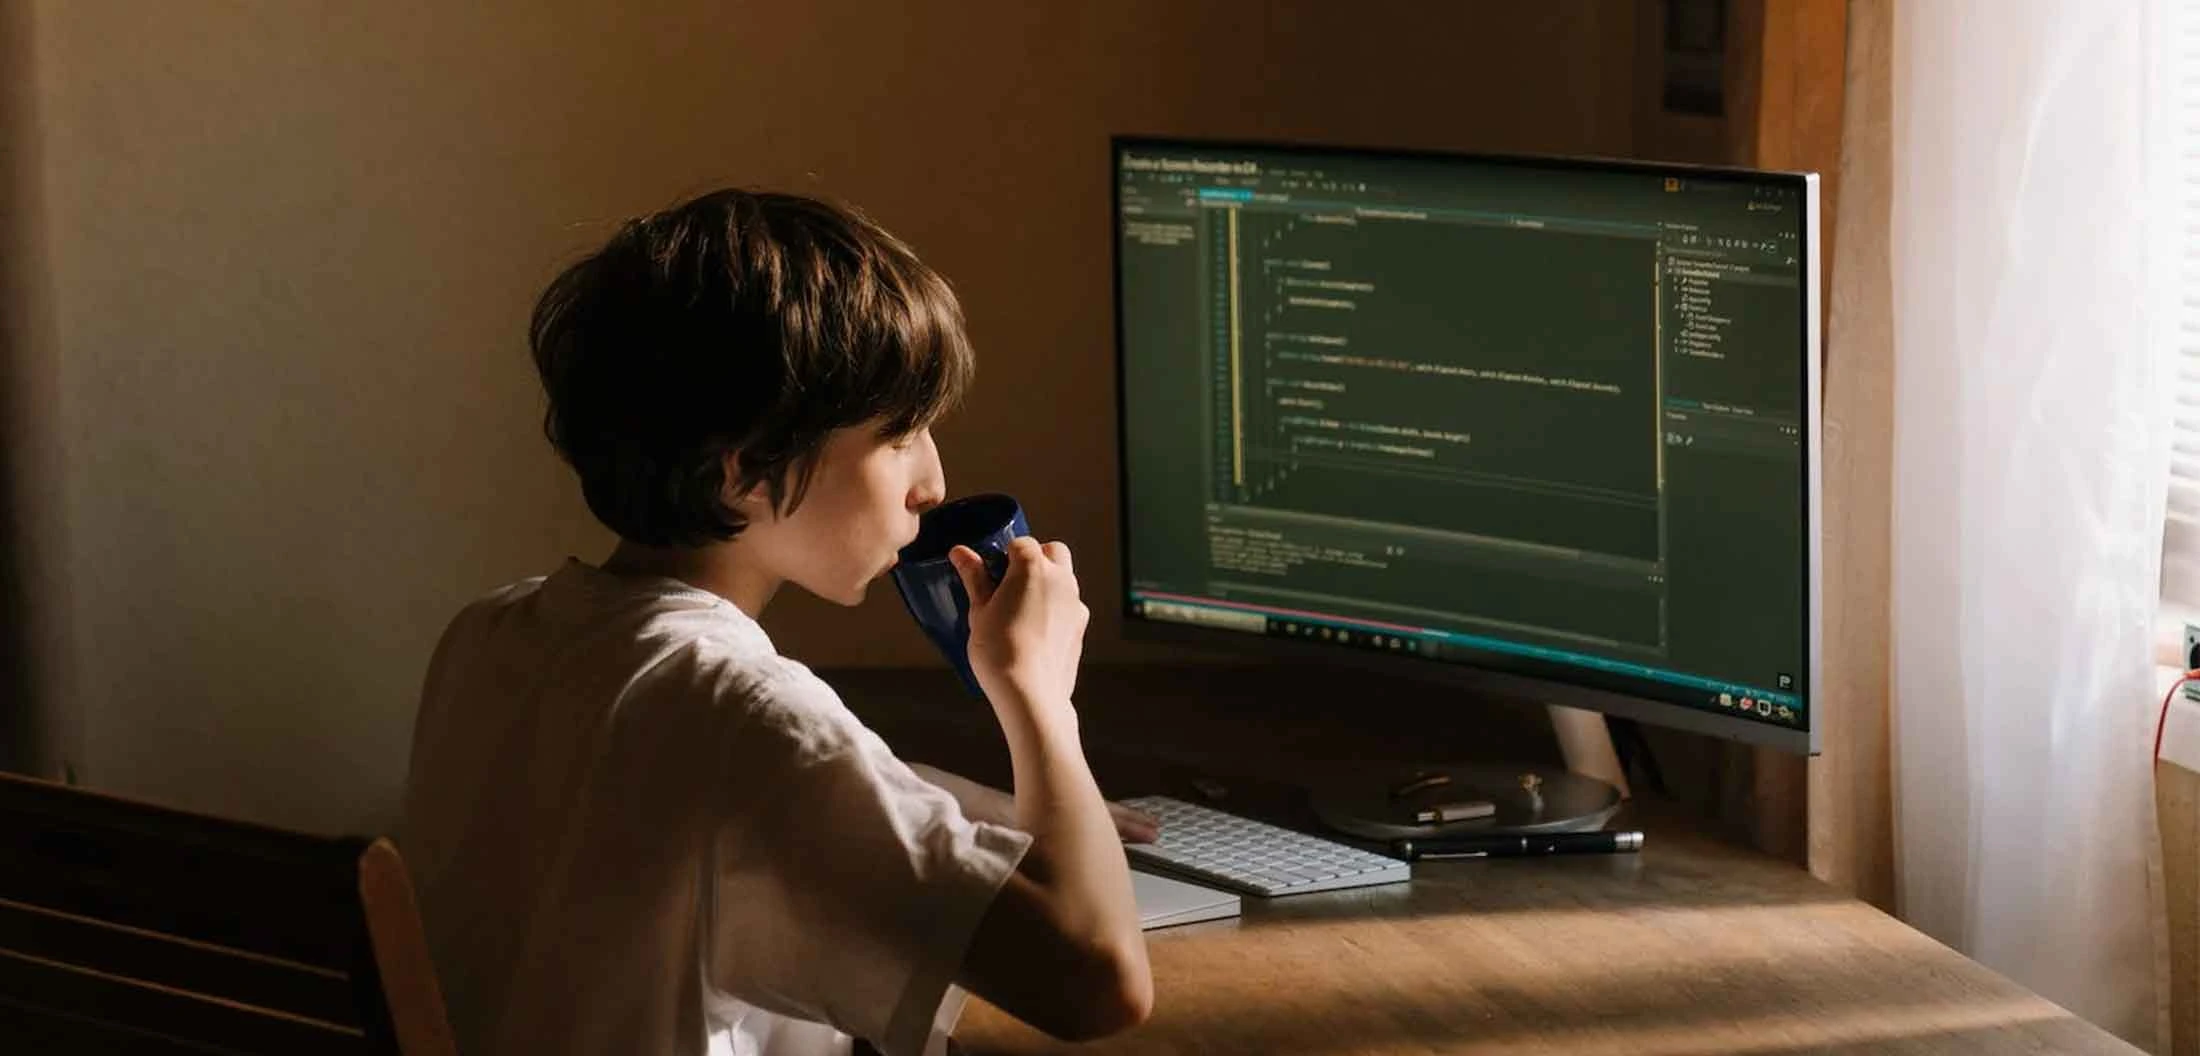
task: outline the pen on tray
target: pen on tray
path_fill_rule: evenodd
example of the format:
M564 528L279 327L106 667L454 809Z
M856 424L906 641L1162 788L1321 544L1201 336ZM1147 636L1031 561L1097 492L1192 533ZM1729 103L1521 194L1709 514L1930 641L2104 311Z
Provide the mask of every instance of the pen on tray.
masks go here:
M1392 842L1393 853L1409 861L1493 857L1509 857L1588 853L1625 853L1637 851L1644 845L1641 831L1597 831L1518 834L1483 834L1424 839L1399 839Z

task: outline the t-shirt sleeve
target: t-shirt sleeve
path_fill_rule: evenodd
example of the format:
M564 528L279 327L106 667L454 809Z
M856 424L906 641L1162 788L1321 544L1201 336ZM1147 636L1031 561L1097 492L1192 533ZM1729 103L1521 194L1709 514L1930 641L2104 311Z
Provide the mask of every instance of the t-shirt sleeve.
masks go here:
M768 681L729 728L726 813L712 846L713 904L708 953L711 983L736 998L774 1011L825 1022L874 1043L888 1056L920 1056L936 1009L960 967L980 919L1030 844L1028 834L966 818L953 797L915 774L816 677L798 668Z

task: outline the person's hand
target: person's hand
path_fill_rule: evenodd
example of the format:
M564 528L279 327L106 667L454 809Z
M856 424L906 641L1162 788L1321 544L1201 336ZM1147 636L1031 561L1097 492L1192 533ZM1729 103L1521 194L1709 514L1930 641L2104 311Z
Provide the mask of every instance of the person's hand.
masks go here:
M1139 810L1110 800L1108 806L1119 836L1126 843L1150 844L1159 840L1161 827L1159 819Z
M1089 612L1080 600L1069 548L1059 541L1043 544L1026 536L1013 540L1007 550L1009 568L999 583L995 585L975 550L960 545L948 553L970 600L968 652L972 670L989 697L998 704L1004 696L1020 696L1043 706L1066 707L1072 698Z

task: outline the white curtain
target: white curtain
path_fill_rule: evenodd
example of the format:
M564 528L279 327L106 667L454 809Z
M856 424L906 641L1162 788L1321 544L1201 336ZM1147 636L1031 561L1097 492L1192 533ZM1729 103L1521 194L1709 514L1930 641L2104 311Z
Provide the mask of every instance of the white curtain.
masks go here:
M2160 894L2148 882L2156 834L2151 789L2151 649L2168 452L2167 375L2157 320L2149 319L2146 33L2151 3L2138 0L1925 0L1894 5L1891 246L1895 378L1892 597L1897 904L1904 919L2067 1008L2147 1048L2161 1045L2156 948Z

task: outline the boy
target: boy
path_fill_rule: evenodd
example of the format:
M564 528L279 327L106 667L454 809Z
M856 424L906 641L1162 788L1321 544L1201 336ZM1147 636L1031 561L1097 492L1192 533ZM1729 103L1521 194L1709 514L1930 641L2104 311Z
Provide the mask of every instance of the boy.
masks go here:
M1014 799L941 774L937 785L902 763L806 667L779 656L755 618L786 582L843 605L858 603L945 488L928 425L959 399L973 368L950 289L900 242L861 216L804 198L724 190L631 223L552 283L535 309L529 339L548 398L546 434L577 473L589 508L621 541L599 568L572 559L549 576L513 584L467 607L445 632L426 677L406 789L406 848L460 1051L470 1054L847 1053L855 1034L892 1056L918 1056L948 984L958 983L1051 1034L1076 1040L1126 1029L1148 1015L1152 984L1117 827L1083 760L1071 697L1086 619L1066 546L1020 539L997 588L967 548L953 555L972 598L970 657L1012 752Z

